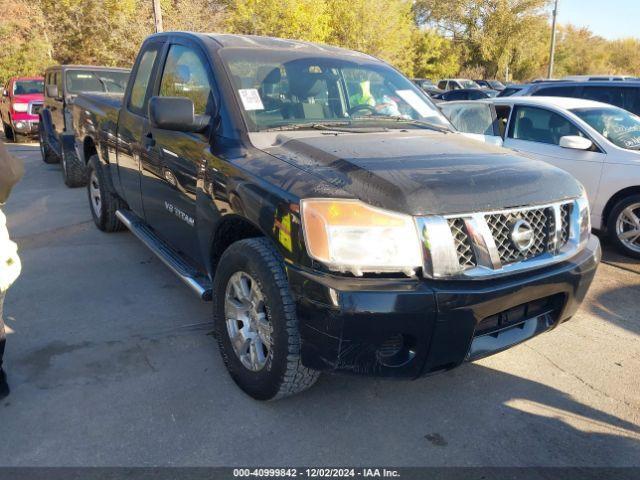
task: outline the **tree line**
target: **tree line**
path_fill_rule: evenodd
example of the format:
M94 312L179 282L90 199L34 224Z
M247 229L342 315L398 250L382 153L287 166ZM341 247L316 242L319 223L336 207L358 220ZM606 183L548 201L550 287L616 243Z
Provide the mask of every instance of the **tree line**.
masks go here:
M435 79L454 76L524 81L545 76L549 57L549 0L161 0L165 30L185 30L266 35L325 43L366 52L388 61L409 76ZM0 0L0 82L12 76L42 73L49 64L78 63L117 66L130 66L143 39L154 31L152 0ZM596 73L640 75L640 39L608 40L593 34L589 29L560 24L558 31L555 70L556 76Z

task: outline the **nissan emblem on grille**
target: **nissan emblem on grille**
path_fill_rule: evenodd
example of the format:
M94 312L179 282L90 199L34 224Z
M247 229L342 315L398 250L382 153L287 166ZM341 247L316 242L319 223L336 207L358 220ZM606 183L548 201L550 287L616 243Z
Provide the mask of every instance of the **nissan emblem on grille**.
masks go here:
M511 228L510 236L513 243L518 249L519 251L524 253L530 249L535 240L534 232L529 222L522 219L518 219Z

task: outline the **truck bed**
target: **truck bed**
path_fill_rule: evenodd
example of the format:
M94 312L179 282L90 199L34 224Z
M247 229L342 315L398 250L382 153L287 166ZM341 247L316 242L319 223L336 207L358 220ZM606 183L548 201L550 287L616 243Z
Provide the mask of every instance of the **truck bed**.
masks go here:
M115 93L81 93L75 98L74 107L90 112L98 116L105 115L105 116L113 113L117 114L122 104L124 95Z

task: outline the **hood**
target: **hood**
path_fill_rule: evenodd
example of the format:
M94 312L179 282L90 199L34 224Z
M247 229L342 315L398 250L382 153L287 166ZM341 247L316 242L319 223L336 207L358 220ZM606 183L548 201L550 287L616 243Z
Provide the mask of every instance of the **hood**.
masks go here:
M12 102L19 103L28 103L34 101L44 102L44 95L41 93L37 93L33 94L12 95Z
M581 185L569 174L545 163L525 158L501 148L482 144L456 133L443 133L413 130L378 133L337 134L325 132L294 132L290 134L279 134L270 145L262 142L262 149L280 159L318 176L354 197L374 206L414 215L465 213L548 203L559 200L578 197L582 191Z

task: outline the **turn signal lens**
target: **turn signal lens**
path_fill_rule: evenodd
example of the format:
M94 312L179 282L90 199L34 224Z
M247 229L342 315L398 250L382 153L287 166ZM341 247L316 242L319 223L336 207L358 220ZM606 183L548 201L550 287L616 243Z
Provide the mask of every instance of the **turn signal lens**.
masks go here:
M414 221L411 216L391 212L367 205L357 200L323 199L306 199L301 202L301 207L305 239L308 252L311 257L326 264L331 268L340 271L347 271L359 276L366 272L403 272L410 276L422 265L421 249Z

